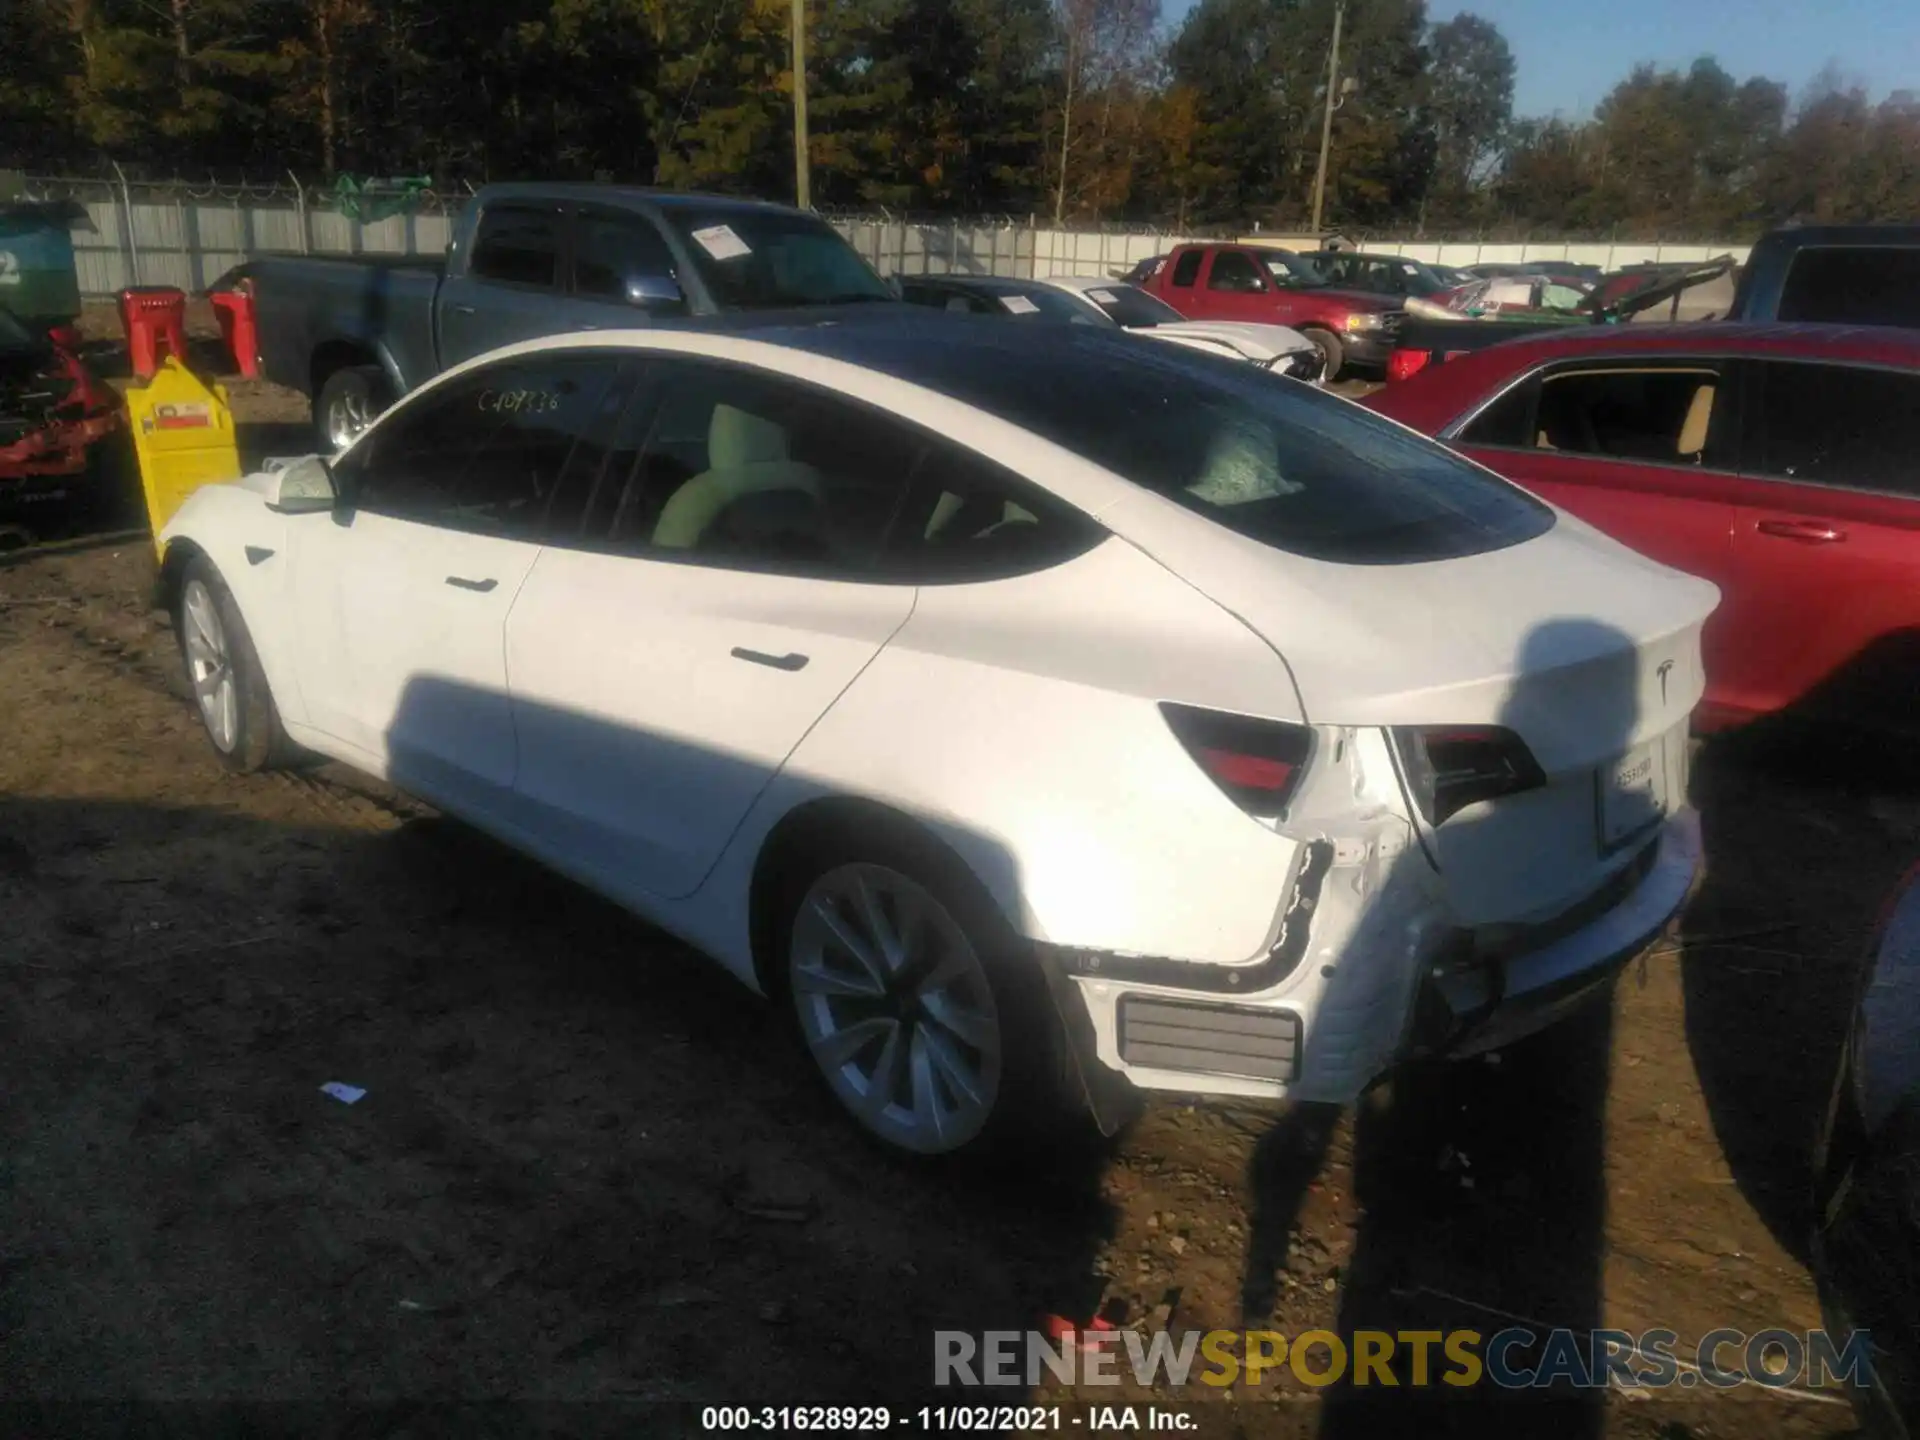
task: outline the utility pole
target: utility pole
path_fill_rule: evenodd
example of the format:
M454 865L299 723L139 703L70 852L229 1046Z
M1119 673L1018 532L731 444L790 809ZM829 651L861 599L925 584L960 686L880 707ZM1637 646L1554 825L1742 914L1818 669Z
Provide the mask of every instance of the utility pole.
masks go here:
M809 209L811 204L807 101L805 14L805 0L792 0L792 57L794 108L793 116L796 177L796 203L800 209Z
M1311 217L1311 231L1317 239L1321 231L1325 182L1328 168L1333 117L1337 104L1339 52L1345 6L1345 0L1336 0L1328 70L1327 89L1320 149L1313 194Z

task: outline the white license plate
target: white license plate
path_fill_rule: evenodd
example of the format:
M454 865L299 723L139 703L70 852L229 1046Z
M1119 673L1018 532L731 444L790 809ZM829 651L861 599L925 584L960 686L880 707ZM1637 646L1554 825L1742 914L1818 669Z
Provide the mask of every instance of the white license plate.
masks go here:
M1629 840L1664 817L1666 811L1667 783L1664 747L1657 743L1638 747L1598 771L1600 841L1603 849L1611 849Z

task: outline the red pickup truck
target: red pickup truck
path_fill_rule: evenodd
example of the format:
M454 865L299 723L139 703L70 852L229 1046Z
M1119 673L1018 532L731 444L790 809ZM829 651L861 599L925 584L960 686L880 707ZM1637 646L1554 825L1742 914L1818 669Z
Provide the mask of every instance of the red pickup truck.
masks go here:
M1404 314L1396 297L1335 287L1304 257L1279 247L1227 244L1180 245L1163 258L1141 286L1188 318L1278 324L1295 328L1320 347L1325 358L1325 378L1330 381L1357 368L1384 370Z

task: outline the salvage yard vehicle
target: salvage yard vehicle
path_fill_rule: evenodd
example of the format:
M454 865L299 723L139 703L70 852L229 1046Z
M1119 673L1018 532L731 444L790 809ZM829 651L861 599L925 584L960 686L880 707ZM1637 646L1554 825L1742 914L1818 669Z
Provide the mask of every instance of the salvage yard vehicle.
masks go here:
M1706 262L1634 266L1606 274L1573 299L1549 285L1539 292L1540 306L1481 303L1498 293L1495 288L1528 283L1519 274L1479 281L1487 289L1407 300L1406 317L1385 370L1389 383L1403 380L1432 365L1515 338L1538 334L1543 327L1614 325L1642 318L1664 306L1674 309L1683 295L1725 281L1736 265L1729 254Z
M1286 325L1300 332L1322 349L1325 380L1336 381L1356 367L1384 367L1403 313L1397 297L1332 285L1306 257L1282 248L1253 245L1199 244L1176 247L1142 287L1188 318Z
M1309 252L1306 257L1332 285L1400 298L1433 296L1452 287L1436 269L1422 262L1399 255L1343 250Z
M1920 865L1906 873L1886 907L1857 979L1851 1022L1816 1154L1811 1262L1829 1335L1861 1334L1872 1350L1867 1384L1855 1389L1854 1398L1870 1440L1910 1440L1920 1429L1920 1214Z
M893 302L896 296L839 233L817 216L783 206L698 194L586 184L503 184L483 187L458 218L445 260L267 256L229 273L214 288L244 277L252 281L264 376L311 396L319 445L328 452L341 448L396 399L447 368L504 344L557 333L631 327L656 321L748 311Z
M1728 315L1731 319L1910 327L1920 327L1920 225L1849 225L1845 226L1787 226L1764 235L1751 250Z
M402 401L344 453L198 491L164 530L161 584L213 751L236 771L286 762L302 747L389 779L675 933L787 1007L830 1092L874 1137L909 1153L968 1151L1024 1126L1060 1088L1084 1101L1118 1075L1145 1089L1345 1102L1407 1054L1466 1054L1504 1043L1597 996L1676 914L1696 872L1699 828L1686 803L1687 719L1701 691L1699 636L1715 591L1644 558L1434 443L1310 386L1276 384L1240 363L1075 325L1025 327L901 308L859 321L600 333L520 344L456 369Z
M945 275L906 278L900 284L906 302L952 312L1059 321L1128 330L1155 339L1249 362L1293 379L1318 381L1325 365L1319 347L1295 330L1277 325L1219 321L1191 321L1138 287L1098 277L1058 276L1031 280Z
M1473 353L1367 397L1363 403L1448 444L1657 560L1716 582L1725 599L1704 634L1708 688L1698 722L1706 731L1736 725L1791 707L1874 730L1914 731L1920 596L1920 332L1716 323L1558 330Z
M59 330L44 336L31 332L4 309L0 309L0 521L15 522L56 508L74 510L106 498L101 492L109 482L101 462L104 446L125 430L123 410L117 392L97 378Z

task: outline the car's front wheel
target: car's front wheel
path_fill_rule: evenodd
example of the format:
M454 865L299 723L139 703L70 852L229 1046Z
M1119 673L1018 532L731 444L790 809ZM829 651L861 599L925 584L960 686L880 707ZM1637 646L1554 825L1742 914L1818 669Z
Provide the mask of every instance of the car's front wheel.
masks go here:
M279 717L250 636L229 590L212 564L198 556L188 563L179 589L173 618L187 677L204 730L221 764L236 772L252 772L288 763L297 753L282 732Z
M1341 378L1345 363L1344 348L1339 338L1331 332L1317 327L1308 327L1301 332L1320 350L1323 362L1321 380L1323 384L1331 384Z
M981 1151L1061 1117L1070 1104L1072 1070L1057 1012L1032 956L1024 956L990 903L948 865L878 845L818 858L796 896L786 928L786 980L802 1039L831 1093L863 1128L890 1147L923 1157Z

